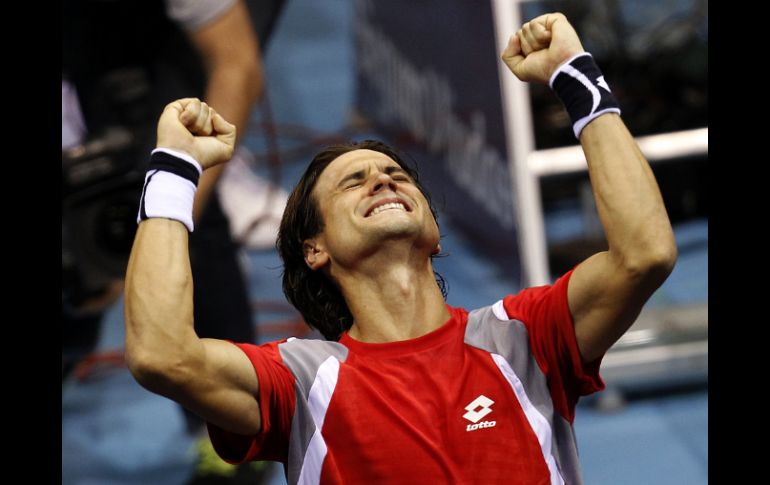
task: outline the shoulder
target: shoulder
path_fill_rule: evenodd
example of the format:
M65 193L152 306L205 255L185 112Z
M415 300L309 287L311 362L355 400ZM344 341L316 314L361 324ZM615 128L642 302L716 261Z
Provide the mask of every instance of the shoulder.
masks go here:
M347 357L348 349L343 345L337 342L312 339L302 339L292 337L262 344L231 342L239 348L253 361L260 361L266 359L280 363L292 370L303 367L317 367L331 356L343 362Z
M343 361L347 359L348 349L344 345L338 342L314 339L300 339L292 337L275 343L277 350L285 361L301 360L308 362L322 362L331 357L335 357L338 361Z
M283 339L262 344L242 343L235 343L233 344L242 349L247 355L264 354L277 357L284 361L304 360L309 362L316 361L322 361L331 356L334 356L343 362L347 357L348 349L342 344L338 342L315 339L302 339L294 337Z
M465 335L465 342L473 346L485 349L499 349L501 345L506 346L513 342L524 344L529 340L531 332L537 331L536 327L551 326L553 321L571 321L567 301L567 287L571 271L560 278L552 285L525 288L515 294L507 295L493 304L473 310L468 314Z
M309 389L319 374L329 373L336 374L341 363L346 361L348 354L348 348L338 342L313 339L304 339L291 338L274 343L276 353L280 358L282 363L292 374L301 387Z
M539 314L545 311L567 309L567 290L572 271L572 269L558 279L551 285L545 285L534 287L525 288L516 294L506 296L499 304L509 319L519 320L523 322L527 322L532 319L534 314Z

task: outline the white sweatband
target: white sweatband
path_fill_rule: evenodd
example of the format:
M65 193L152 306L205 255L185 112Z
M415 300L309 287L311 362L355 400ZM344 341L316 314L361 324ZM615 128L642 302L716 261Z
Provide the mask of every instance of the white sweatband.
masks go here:
M165 148L156 148L152 153L141 197L137 223L150 218L166 218L180 221L193 233L194 227L192 216L193 204L199 178L202 173L202 167L194 158L185 153Z

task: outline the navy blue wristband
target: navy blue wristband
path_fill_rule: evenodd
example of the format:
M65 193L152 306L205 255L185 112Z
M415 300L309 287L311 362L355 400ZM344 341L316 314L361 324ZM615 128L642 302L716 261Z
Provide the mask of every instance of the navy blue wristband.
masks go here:
M577 55L560 66L551 77L550 85L565 106L573 124L573 132L578 140L581 130L591 121L604 113L615 113L620 114L620 108L601 72L591 55L586 52Z
M197 187L200 174L197 168L189 162L182 159L167 152L157 150L152 153L148 167L148 171L158 170L172 173L181 177L191 182Z

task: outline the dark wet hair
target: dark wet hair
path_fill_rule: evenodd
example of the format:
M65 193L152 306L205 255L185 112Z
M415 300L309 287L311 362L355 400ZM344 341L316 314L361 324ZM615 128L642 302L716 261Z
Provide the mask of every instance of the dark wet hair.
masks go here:
M317 235L323 231L324 225L317 203L312 194L314 188L321 174L330 163L341 155L360 149L373 150L387 155L399 165L411 178L427 200L434 219L438 220L429 195L420 183L416 168L407 163L394 149L379 141L367 140L358 142L329 146L315 156L289 197L282 219L277 239L276 246L284 264L283 279L283 291L289 301L298 309L309 326L318 329L327 340L338 340L343 332L349 329L353 322L353 318L343 296L335 284L321 271L310 270L305 261L303 247L304 241ZM439 274L434 272L437 282L442 293L446 299L445 282Z

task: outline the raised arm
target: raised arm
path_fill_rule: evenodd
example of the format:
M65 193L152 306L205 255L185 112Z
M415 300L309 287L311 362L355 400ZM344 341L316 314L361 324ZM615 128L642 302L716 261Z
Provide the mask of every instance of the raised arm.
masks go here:
M648 163L617 113L607 112L589 120L587 124L576 129L588 163L589 173L599 215L607 238L609 250L593 255L576 267L568 285L568 305L574 320L577 342L584 362L590 362L603 355L622 335L636 319L644 304L672 271L676 258L676 246L672 230L659 189ZM503 60L517 77L523 81L547 83L558 67L584 51L575 31L562 14L554 13L540 16L525 24L510 40L502 56ZM594 87L595 93L601 93L603 78L599 77ZM594 95L594 109L600 104Z
M139 224L128 266L125 291L126 359L130 371L140 384L151 391L173 399L208 421L233 432L244 434L254 434L260 431L261 419L257 399L258 383L252 365L244 353L231 343L210 339L198 339L193 326L193 286L188 253L188 228L180 221L156 217L144 220ZM167 105L158 123L158 147L170 149L191 156L205 169L228 160L232 156L236 133L234 126L197 99L182 99Z

